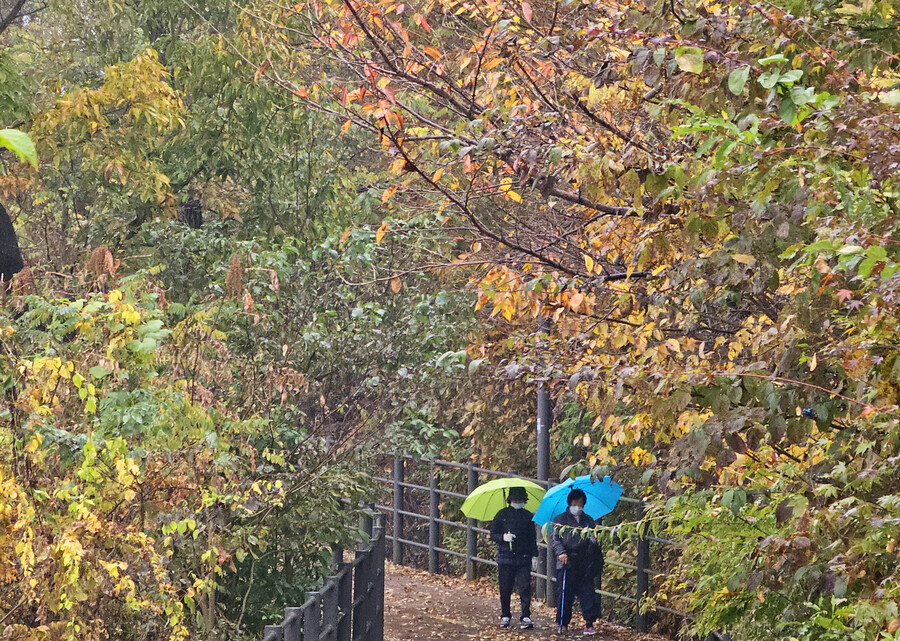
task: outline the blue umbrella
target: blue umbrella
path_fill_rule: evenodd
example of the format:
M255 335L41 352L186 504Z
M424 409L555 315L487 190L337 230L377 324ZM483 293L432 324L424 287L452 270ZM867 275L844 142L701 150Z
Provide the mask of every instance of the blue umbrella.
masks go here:
M550 489L545 495L533 517L533 521L542 526L567 509L567 498L570 491L577 488L583 490L587 497L584 512L596 521L613 510L623 492L622 487L611 480L609 476L604 477L602 482L598 480L591 481L591 475L583 475L567 481Z

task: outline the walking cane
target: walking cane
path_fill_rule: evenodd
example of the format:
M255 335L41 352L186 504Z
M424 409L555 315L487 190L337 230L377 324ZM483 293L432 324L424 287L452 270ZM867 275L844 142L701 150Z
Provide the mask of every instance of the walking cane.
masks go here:
M563 577L560 597L560 601L558 623L559 626L563 626L564 610L564 604L566 587L567 569L567 564L564 564L563 569Z

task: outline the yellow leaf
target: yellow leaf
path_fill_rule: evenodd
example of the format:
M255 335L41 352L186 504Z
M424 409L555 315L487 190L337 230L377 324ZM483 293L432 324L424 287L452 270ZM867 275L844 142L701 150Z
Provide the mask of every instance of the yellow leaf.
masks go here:
M385 204L394 194L397 190L397 185L393 185L384 190L382 197L382 204Z
M423 50L428 55L436 60L442 59L442 53L433 47L427 46Z
M586 269L589 274L593 272L594 264L594 260L591 256L586 254L584 258Z
M402 280L398 277L394 277L390 282L390 286L391 290L395 293L399 293L402 287Z
M809 368L812 373L817 367L817 356L815 353L812 358L809 362Z
M352 121L348 119L349 120L345 121L341 128L341 136L342 136L347 133L348 129L349 130L352 125Z
M752 255L744 254L731 254L732 259L739 263L749 265L755 263L756 259Z
M380 243L384 236L390 223L386 222L380 226L376 232L375 239L376 243Z
M353 230L355 228L351 227L350 227L343 233L340 239L340 244L343 244L347 239Z
M522 203L522 197L516 192L511 190L507 192L507 196L513 201L518 203Z
M432 177L432 181L434 182L438 182L443 175L444 173L444 168L439 168L439 169L435 171Z

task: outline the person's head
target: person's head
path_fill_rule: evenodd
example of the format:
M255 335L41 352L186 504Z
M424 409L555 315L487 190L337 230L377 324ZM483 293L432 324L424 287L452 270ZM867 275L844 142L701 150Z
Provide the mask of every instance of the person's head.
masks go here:
M518 509L524 508L528 498L525 488L521 487L511 487L508 493L507 500L511 507Z
M579 516L583 511L586 501L586 495L583 490L577 488L570 491L567 497L567 503L569 511L573 516Z

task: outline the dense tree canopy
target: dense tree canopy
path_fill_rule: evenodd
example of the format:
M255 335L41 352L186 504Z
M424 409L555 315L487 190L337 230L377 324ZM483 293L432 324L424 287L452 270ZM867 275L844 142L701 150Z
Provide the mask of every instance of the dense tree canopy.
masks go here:
M725 630L742 639L891 639L899 630L897 559L900 434L898 159L900 155L900 37L896 2L640 0L398 2L394 0L212 3L162 0L141 3L17 5L16 14L0 12L0 126L26 130L37 147L38 169L3 151L0 196L15 219L27 264L0 319L3 404L0 479L0 629L11 638L118 636L182 637L192 631L253 630L300 590L315 583L328 557L317 541L349 542L353 526L341 502L366 492L366 453L376 447L475 456L482 463L527 469L533 381L547 379L557 397L556 450L560 469L614 473L646 494L652 507L643 526L666 530L684 543L653 597L692 611L685 634ZM264 586L256 603L248 602L248 583ZM550 318L550 333L538 335L539 316Z

